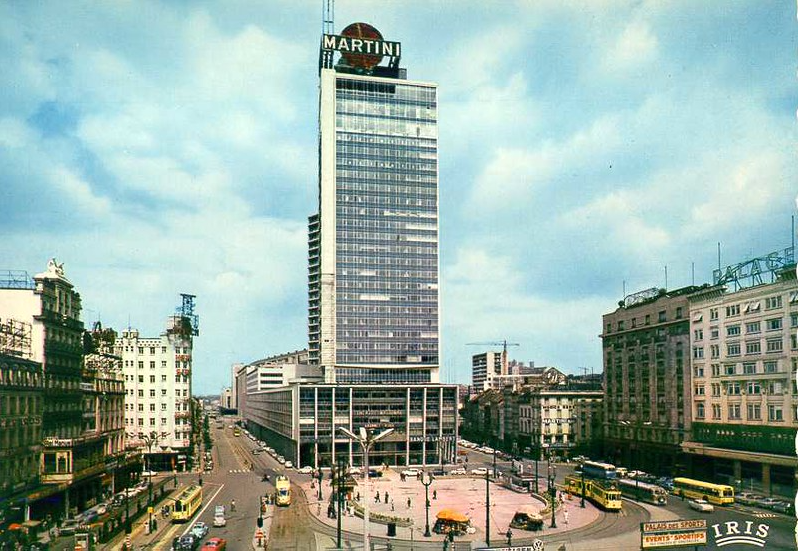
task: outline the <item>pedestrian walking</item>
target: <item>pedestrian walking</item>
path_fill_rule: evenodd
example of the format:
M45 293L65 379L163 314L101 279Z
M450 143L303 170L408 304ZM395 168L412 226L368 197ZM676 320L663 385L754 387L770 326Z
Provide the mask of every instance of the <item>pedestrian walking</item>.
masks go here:
M567 509L565 509L563 513L564 521L565 525L568 526L568 520L569 514Z
M436 500L437 498L437 490L433 490L433 500Z
M388 504L389 500L389 495L387 491L386 491L384 495L384 503L387 504Z
M378 490L375 495L375 503L379 503L380 501L380 494Z
M390 502L391 506L391 510L392 512L395 511L394 502L394 501L392 498Z
M361 497L359 492L357 492L356 497L356 501L359 502Z
M411 498L408 497L407 502L407 507L408 509L411 508Z

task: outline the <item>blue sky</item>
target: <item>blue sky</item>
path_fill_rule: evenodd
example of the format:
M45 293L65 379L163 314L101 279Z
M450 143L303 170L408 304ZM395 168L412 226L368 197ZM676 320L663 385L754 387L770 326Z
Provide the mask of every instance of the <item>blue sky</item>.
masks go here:
M710 281L720 240L724 266L788 246L796 199L795 132L795 5L769 2L337 1L335 30L357 20L372 23L387 40L400 41L409 78L439 82L441 255L443 381L469 382L471 341L512 340L512 357L577 373L581 366L601 370L601 315L614 309L624 293L663 285L666 265L670 289L696 282ZM84 320L121 328L130 323L146 335L158 335L184 292L196 294L202 330L195 347L194 392L214 393L229 382L230 364L306 347L306 218L315 210L317 69L322 1L273 0L269 2L3 2L0 11L0 268L40 272L55 255L83 297Z

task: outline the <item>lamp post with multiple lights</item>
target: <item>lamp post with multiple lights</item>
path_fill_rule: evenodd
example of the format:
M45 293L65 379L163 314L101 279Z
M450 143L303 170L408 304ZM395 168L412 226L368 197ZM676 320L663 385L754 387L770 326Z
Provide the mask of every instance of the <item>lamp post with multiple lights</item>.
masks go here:
M339 430L351 440L359 443L363 449L365 477L364 484L364 532L363 536L364 544L364 551L370 551L369 532L369 481L369 453L373 445L378 441L386 437L394 431L394 428L387 428L376 434L370 432L364 427L359 427L358 435L344 427L338 427Z
M425 488L425 494L426 520L424 536L427 537L431 537L431 534L429 522L429 510L430 506L429 493L428 489L435 477L430 473L424 472L422 473L421 482Z
M148 512L149 516L148 525L149 532L152 532L153 528L152 509L153 498L152 497L152 479L151 460L152 446L169 434L165 432L159 433L152 431L148 434L141 432L137 436L142 440L143 440L148 449L147 462L148 484Z
M548 468L548 489L550 494L551 500L551 514L552 512L551 528L556 528L555 512L556 504L556 488L555 484L556 474L556 465L551 464L551 460L549 457Z

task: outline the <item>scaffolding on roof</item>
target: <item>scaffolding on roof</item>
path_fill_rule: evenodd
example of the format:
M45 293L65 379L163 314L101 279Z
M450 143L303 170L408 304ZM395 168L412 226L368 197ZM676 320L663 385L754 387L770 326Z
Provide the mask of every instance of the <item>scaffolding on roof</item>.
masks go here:
M30 359L32 355L31 338L32 324L12 319L8 319L4 321L0 320L0 353Z
M26 270L0 270L0 288L11 289L35 289L35 283Z

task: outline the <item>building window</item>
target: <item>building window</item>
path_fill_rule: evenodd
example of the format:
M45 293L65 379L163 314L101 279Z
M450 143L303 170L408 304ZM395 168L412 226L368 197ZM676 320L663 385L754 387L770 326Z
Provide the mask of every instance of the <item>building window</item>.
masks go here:
M771 395L779 395L783 394L784 387L781 381L769 381L768 384L768 393Z
M143 375L139 375L138 378L138 382L143 384L144 382L144 377Z
M711 364L711 368L712 376L716 377L720 376L721 371L720 368L720 364Z
M730 382L727 388L727 394L730 395L740 395L741 393L741 387L739 382Z
M619 321L618 322L618 331L623 331L624 329L624 322L625 321L621 320Z
M666 311L663 310L658 313L658 322L665 322L666 320Z
M167 389L161 389L161 394L162 396L166 396L167 394Z
M161 406L161 411L166 411L167 409L167 405L166 403L162 403Z
M710 339L714 340L719 338L719 330L718 326L713 326L711 327L710 328Z
M155 376L153 375L151 375L150 378L150 383L154 383L156 382L155 380Z
M161 382L167 382L167 374L166 376L165 374L161 376Z
M611 333L612 331L611 327L611 323L607 323L606 331L607 333Z
M725 364L724 367L724 374L727 375L734 375L736 371L736 364Z
M645 317L645 325L650 325L650 314L646 314Z
M782 318L774 318L766 320L766 330L771 331L780 330L782 327Z
M704 385L696 385L694 389L694 394L700 396L706 395L705 394L705 389Z
M717 308L710 308L710 320L718 320L719 316L719 309Z
M636 326L636 318L633 317L631 320L631 328L635 328Z
M153 403L152 402L149 406L149 410L152 412L155 412L155 404Z
M769 297L765 299L765 309L771 309L778 308L782 307L782 296L775 296L773 297Z
M746 333L749 334L760 333L761 329L761 325L759 321L755 322L746 323Z
M775 361L768 361L764 362L764 372L767 373L776 373L777 371L777 362Z
M676 319L681 319L683 316L683 307L677 307L676 310Z
M702 359L704 356L704 351L703 347L693 347L693 359Z
M756 421L761 420L761 404L747 404L747 419L751 421Z
M704 376L704 367L701 365L694 367L694 377L699 378L703 378Z
M755 362L747 362L743 363L743 374L748 375L757 373L756 372L756 366Z
M783 414L781 405L774 404L770 404L768 407L768 416L770 421L783 421Z
M136 405L138 406L137 407L139 412L143 412L144 410L144 404L140 403Z
M746 393L750 395L757 395L761 394L761 387L759 381L748 381L746 387Z
M734 324L736 325L731 325L726 327L726 331L727 337L739 336L740 334L740 325L738 324Z
M719 397L721 394L721 387L720 383L712 383L711 386L711 392L713 397Z
M142 361L138 361L138 369L143 369L143 366L144 362Z
M737 420L741 419L741 408L740 404L730 404L728 407L729 417L728 415L729 420Z
M783 349L783 343L781 339L776 340L772 340L768 339L767 342L767 352L781 352Z
M746 354L759 354L761 351L761 345L760 341L750 341L746 343Z
M161 425L166 425L167 423L167 418L163 417L162 419L161 417Z
M737 305L727 306L726 309L726 317L730 317L739 316L740 312L740 306L739 304Z
M705 406L703 402L698 402L696 405L696 418L699 419L703 419L705 416Z
M791 327L798 327L798 312L791 312L790 315L790 323Z
M703 329L695 329L694 332L694 340L697 341L703 340Z
M719 404L712 404L712 418L716 420L722 419L721 418L721 405Z
M798 336L794 333L790 335L791 341L791 350L798 350Z
M740 348L740 343L728 343L727 346L727 356L739 356L740 354L741 346Z
M144 397L143 393L143 389L139 389L138 392L138 397L144 398L142 397Z
M138 347L138 353L140 354L144 354L144 347Z
M710 354L712 359L716 359L720 357L720 346L715 344L714 345L710 345Z

